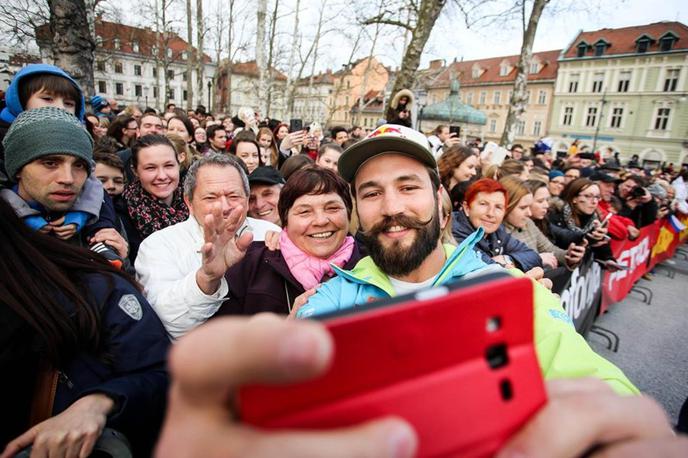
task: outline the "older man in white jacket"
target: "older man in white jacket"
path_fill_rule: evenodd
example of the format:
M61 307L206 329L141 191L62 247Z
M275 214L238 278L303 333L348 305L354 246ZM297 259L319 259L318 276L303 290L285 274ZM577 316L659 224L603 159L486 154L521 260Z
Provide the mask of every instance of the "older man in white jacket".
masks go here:
M189 208L191 215L188 220L156 232L142 242L135 265L138 279L144 287L144 293L172 337L177 339L212 316L222 303L229 289L224 276L227 269L241 259L252 240L263 241L267 231L280 231L279 227L272 223L247 217L249 186L248 180L241 164L232 156L213 154L196 161L188 171L184 187L185 201Z

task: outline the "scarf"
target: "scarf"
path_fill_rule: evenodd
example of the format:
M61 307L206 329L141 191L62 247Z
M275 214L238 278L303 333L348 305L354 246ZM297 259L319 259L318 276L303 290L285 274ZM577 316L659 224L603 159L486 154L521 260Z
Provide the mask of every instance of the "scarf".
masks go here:
M127 206L127 211L135 228L141 235L144 238L159 230L186 220L189 216L189 211L183 200L183 194L180 186L174 191L172 204L169 206L156 198L143 189L139 180L135 180L126 187L123 196Z
M296 246L292 240L288 237L286 230L282 230L280 236L280 249L290 271L299 283L307 290L312 288L322 281L324 276L332 276L334 272L331 265L332 264L342 267L348 262L352 255L354 247L354 240L352 236L347 236L343 243L335 253L326 259L317 258L306 253Z
M594 213L588 217L588 220L582 228L577 225L574 220L571 206L567 203L565 203L562 209L564 220L568 229L578 234L586 234L592 230L593 224L597 218L596 213Z

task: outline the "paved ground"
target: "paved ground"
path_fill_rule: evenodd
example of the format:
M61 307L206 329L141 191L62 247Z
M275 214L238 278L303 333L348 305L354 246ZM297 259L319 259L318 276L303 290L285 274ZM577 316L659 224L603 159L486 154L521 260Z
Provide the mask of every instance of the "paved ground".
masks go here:
M638 285L649 288L653 293L652 305L642 303L641 296L633 292L623 301L612 306L608 312L597 320L596 324L609 329L620 336L618 354L607 350L605 339L592 333L588 337L591 346L600 354L617 364L642 391L652 396L662 404L670 415L671 420L675 423L680 409L688 394L688 261L678 254L668 263L678 270L674 279L670 279L664 269L656 269L653 281L639 280Z

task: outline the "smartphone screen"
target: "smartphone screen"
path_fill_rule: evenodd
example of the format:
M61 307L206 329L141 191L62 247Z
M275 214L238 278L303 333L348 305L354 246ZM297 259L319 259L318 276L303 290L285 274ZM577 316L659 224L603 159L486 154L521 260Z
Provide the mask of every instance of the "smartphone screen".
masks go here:
M291 119L290 121L289 128L290 132L294 132L299 131L303 129L303 120L301 119Z

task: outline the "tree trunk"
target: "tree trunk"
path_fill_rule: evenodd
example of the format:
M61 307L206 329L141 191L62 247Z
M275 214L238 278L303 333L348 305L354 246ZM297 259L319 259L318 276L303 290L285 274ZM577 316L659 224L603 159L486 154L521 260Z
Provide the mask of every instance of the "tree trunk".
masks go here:
M204 105L203 95L204 96L204 48L204 29L203 6L203 0L197 0L196 16L197 38L197 48L196 69L198 100L198 105ZM207 111L211 112L211 107L207 106Z
M516 125L520 117L526 110L527 98L527 77L528 71L532 58L532 47L541 15L549 0L534 0L532 11L526 28L525 25L525 0L522 0L522 20L524 24L523 33L523 39L520 57L517 66L517 71L504 130L500 140L500 144L506 147L514 143L515 135Z
M163 58L162 62L163 66L164 90L164 107L165 111L170 99L169 94L170 87L169 80L169 58L167 52L169 40L169 36L167 19L167 8L171 0L162 0L161 4L162 6L161 10L162 32L163 45L159 52L162 52Z
M389 120L394 117L394 111L391 107L391 101L395 94L403 89L412 87L416 72L420 63L420 59L424 48L434 25L439 15L446 3L446 0L422 0L418 10L418 15L415 28L411 31L411 38L406 50L391 93L386 103L387 109L386 118Z
M266 99L266 110L263 114L264 118L270 116L271 105L272 101L272 93L275 88L275 83L272 68L273 68L274 52L275 42L276 26L279 0L275 0L274 8L272 12L268 45L267 76L267 81L266 86L267 90Z
M192 7L191 0L186 0L187 28L187 60L186 73L187 77L186 86L187 95L186 104L186 109L189 110L193 108L193 70L196 58L193 47Z
M367 92L367 87L369 79L369 74L374 56L375 50L381 27L381 24L377 23L375 25L375 30L368 59L364 73L363 83L361 89L359 97L358 109L356 118L352 118L352 125L361 125L362 113L364 107L366 103L364 99ZM378 14L382 14L383 4L381 1Z
M257 26L256 49L256 62L259 76L258 81L257 95L261 105L258 108L261 115L265 115L267 108L266 86L267 74L265 48L265 40L266 32L265 27L267 12L267 0L257 0Z
M291 39L291 46L288 64L289 71L288 74L286 97L286 109L287 119L293 118L294 100L296 87L300 78L300 74L295 76L294 78L292 69L294 68L297 49L298 51L298 42L300 7L301 0L296 0L294 26Z
M233 19L235 0L229 0L228 17L229 22L228 27L228 41L227 46L228 50L227 67L227 85L226 112L230 115L232 115L231 103L232 93L232 77L233 55L232 51L233 31L234 20Z
M95 43L89 28L87 8L84 0L48 0L50 16L49 26L52 39L53 57L55 65L63 69L71 75L80 85L85 97L95 94L93 70Z

